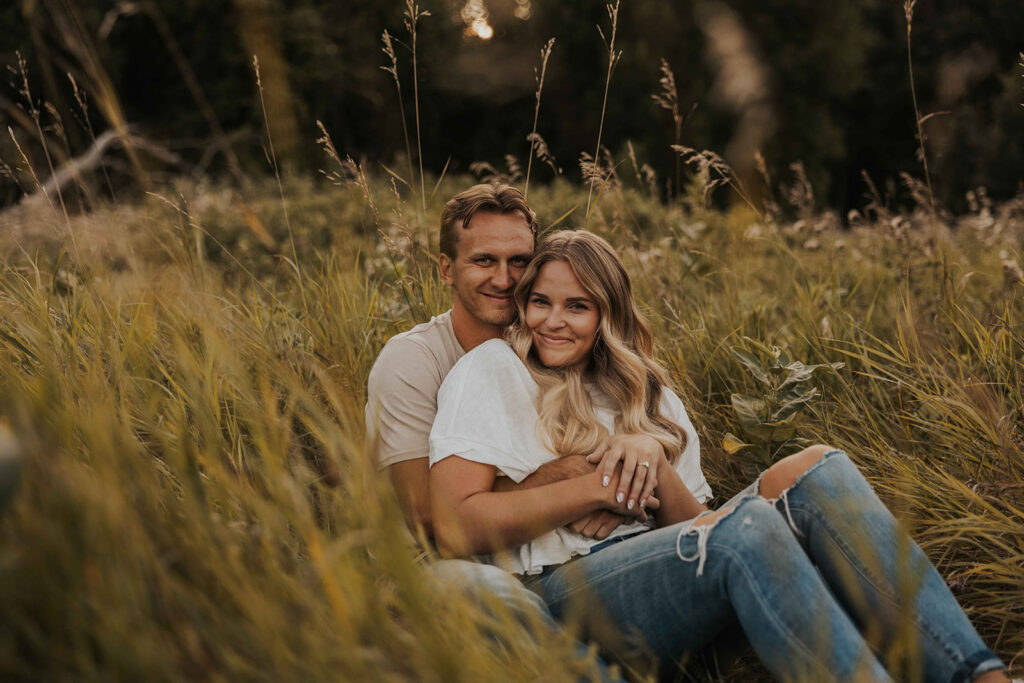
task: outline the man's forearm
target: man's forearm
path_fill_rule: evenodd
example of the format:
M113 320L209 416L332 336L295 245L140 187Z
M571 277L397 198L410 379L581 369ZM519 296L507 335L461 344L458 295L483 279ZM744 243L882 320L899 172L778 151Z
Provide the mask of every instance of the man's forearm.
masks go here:
M428 538L433 537L429 483L429 467L426 458L419 458L393 464L389 469L390 478L408 527L415 536L421 528Z
M590 474L595 470L595 466L587 462L584 456L566 456L548 462L542 465L521 482L517 483L506 477L501 477L495 480L494 491L504 491L523 490L537 487Z

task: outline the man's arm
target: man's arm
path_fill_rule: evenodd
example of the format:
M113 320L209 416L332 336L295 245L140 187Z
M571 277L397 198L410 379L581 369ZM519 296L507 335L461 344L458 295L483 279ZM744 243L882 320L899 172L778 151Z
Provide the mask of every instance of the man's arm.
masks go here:
M549 462L542 465L518 484L506 477L497 477L492 490L502 492L529 489L564 480L580 477L595 471L596 466L588 462L584 456L566 456Z
M429 483L429 466L427 456L393 464L388 469L391 482L408 527L415 537L421 529L427 538L433 538L433 529Z
M438 373L437 361L425 346L400 338L387 343L374 365L368 379L366 414L367 434L371 436L375 460L387 472L409 529L416 535L422 529L428 539L433 537L428 466L429 434L436 410L436 395L441 379Z

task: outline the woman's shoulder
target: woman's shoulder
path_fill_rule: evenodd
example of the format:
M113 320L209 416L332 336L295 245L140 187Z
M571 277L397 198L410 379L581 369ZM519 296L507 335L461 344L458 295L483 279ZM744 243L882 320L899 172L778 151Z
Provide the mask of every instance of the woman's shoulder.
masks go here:
M501 338L487 341L475 347L464 355L453 367L445 380L447 382L463 381L471 377L478 380L482 378L491 378L508 374L518 375L524 373L528 375L528 371L509 344Z
M464 355L458 362L455 367L461 366L474 368L476 370L487 368L496 368L522 366L522 362L508 343L504 339L496 338L487 341L475 347Z

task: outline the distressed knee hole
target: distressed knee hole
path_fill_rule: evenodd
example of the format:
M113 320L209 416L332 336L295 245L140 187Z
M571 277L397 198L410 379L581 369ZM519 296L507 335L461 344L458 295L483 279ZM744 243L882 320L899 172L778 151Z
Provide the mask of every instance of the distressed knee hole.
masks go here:
M778 499L787 490L795 484L798 478L823 459L824 455L835 449L819 444L807 448L797 453L784 458L767 469L761 476L759 486L759 494L769 500Z
M699 517L689 526L690 530L706 526L710 526L716 523L734 510L734 507L727 507Z
M719 521L735 511L737 506L731 506L716 511L703 513L679 531L676 541L676 552L679 559L685 562L697 561L696 577L702 576L707 557L707 547L708 539L712 530ZM684 556L681 548L682 539L689 534L697 534L697 552L691 557Z

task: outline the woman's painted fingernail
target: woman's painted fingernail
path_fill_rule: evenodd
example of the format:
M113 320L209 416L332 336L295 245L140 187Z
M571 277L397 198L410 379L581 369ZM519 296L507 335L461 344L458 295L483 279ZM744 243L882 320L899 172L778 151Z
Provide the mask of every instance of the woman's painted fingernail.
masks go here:
M627 509L631 510L633 509L635 505L635 501L631 498L627 504Z
M621 504L624 498L624 493L620 492L616 494L616 502Z
M603 487L607 487L609 485L610 481L610 476L606 475L605 475L602 480L602 485Z
M645 507L646 502L646 498L640 500L640 506L641 508Z

